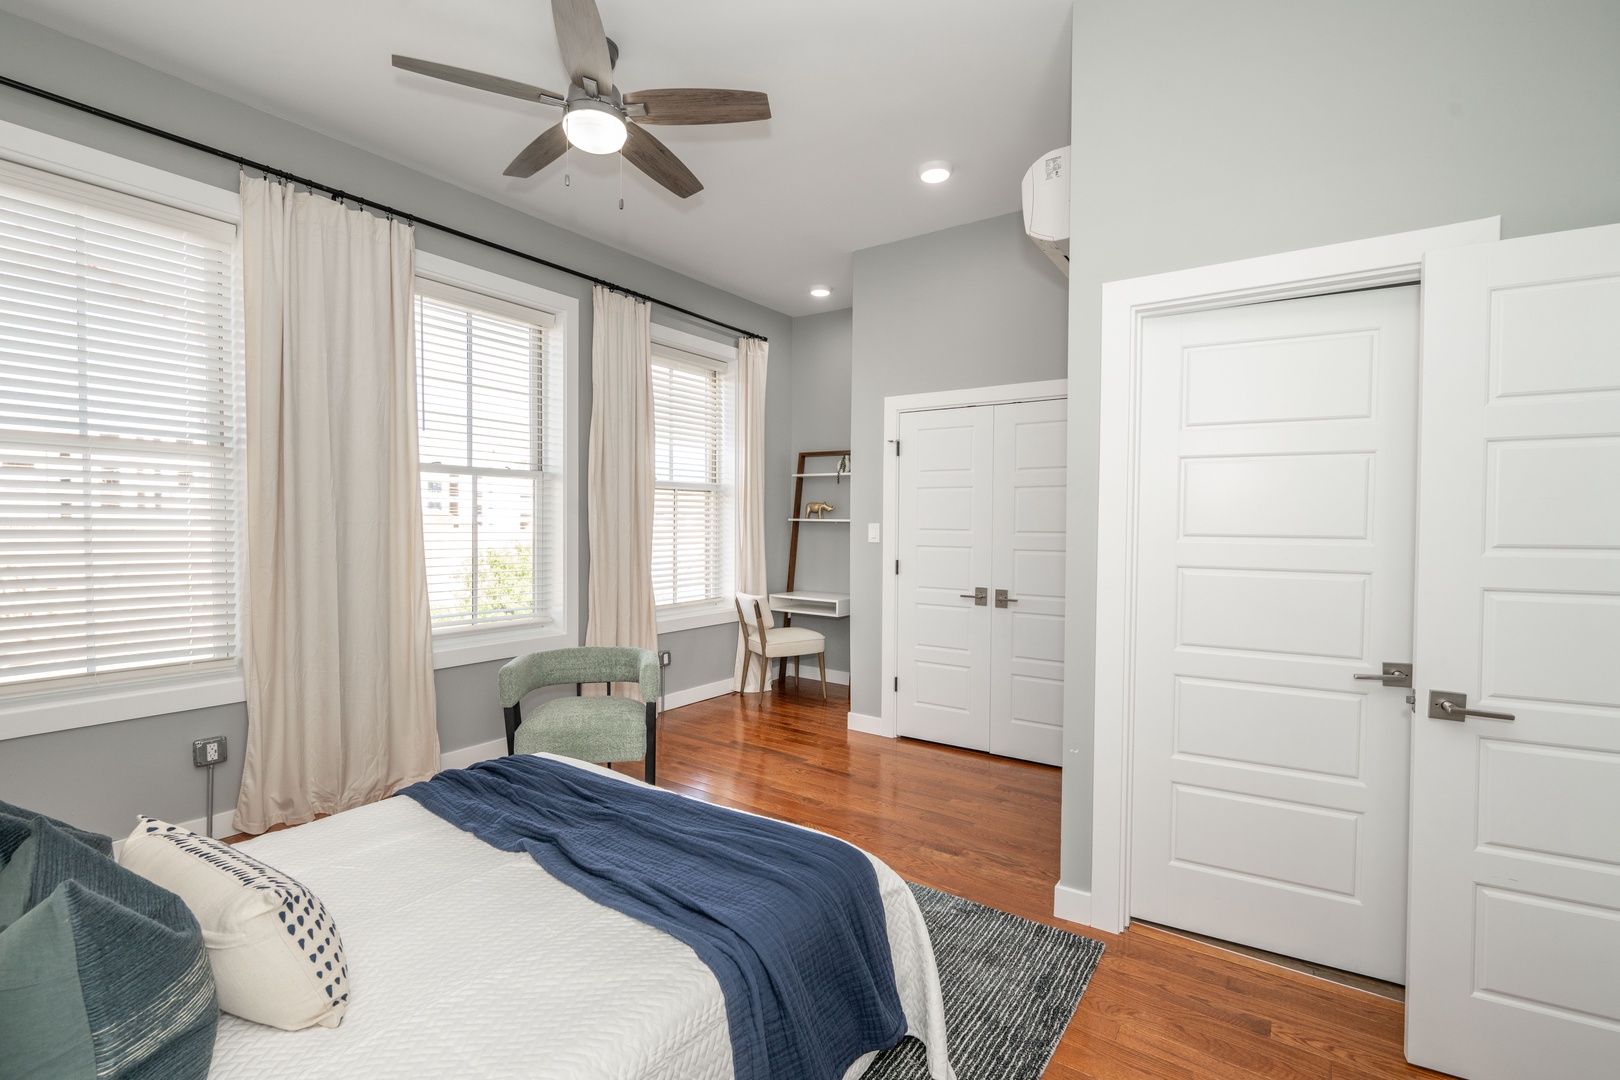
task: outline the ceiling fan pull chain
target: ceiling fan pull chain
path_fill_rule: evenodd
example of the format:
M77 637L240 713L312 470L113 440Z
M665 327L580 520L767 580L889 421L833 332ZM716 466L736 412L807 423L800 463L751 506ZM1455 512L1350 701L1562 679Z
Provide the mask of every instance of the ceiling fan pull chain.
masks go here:
M623 186L624 164L623 155L619 155L619 185L620 189L619 198L619 209L621 212L624 208Z

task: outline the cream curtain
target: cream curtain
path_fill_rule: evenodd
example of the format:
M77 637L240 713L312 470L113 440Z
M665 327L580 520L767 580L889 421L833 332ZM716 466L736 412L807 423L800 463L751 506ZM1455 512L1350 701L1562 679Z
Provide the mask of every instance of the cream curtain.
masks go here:
M588 537L589 561L587 645L617 645L657 650L656 618L651 579L654 477L650 307L647 303L597 285L593 293L592 392L588 490ZM637 683L616 684L612 692L640 697Z
M247 472L245 668L249 727L235 828L256 833L278 823L299 823L376 800L437 771L439 763L428 597L419 500L412 315L414 243L411 227L246 175L242 176Z
M764 440L768 342L753 338L741 338L739 342L737 380L738 411L736 489L736 589L738 593L765 594L767 590L767 569L764 534L765 463ZM739 633L733 684L734 691L755 692L762 688L763 674L760 663L752 666L744 686L745 638Z

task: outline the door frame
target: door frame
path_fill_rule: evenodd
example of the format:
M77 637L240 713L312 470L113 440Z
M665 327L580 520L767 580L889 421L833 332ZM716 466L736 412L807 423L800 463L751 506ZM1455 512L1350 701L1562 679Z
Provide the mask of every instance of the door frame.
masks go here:
M890 452L899 436L900 417L904 413L1067 398L1067 378L1041 381L893 396L884 398L882 508L880 529L882 561L882 690L880 718L877 727L856 724L856 714L851 713L850 728L893 738L897 737L898 698L894 688L898 670L898 581L892 569L898 550L898 456Z
M1421 230L1103 284L1102 289L1095 660L1090 925L1107 932L1121 933L1130 923L1131 786L1134 713L1138 467L1140 430L1141 324L1145 318L1385 286L1421 283L1424 254L1432 250L1499 240L1499 216Z

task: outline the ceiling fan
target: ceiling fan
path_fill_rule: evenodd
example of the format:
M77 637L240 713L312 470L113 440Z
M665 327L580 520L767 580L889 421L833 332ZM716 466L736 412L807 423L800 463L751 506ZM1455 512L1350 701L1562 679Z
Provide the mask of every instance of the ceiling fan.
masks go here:
M559 45L572 82L566 95L513 80L438 63L396 55L391 58L396 68L491 92L562 108L563 118L523 149L505 170L505 176L529 178L563 155L570 145L592 154L619 154L659 184L684 200L704 188L700 180L661 142L642 125L695 125L734 123L770 119L768 98L764 92L717 89L658 89L621 93L612 78L619 50L606 36L595 0L551 0Z

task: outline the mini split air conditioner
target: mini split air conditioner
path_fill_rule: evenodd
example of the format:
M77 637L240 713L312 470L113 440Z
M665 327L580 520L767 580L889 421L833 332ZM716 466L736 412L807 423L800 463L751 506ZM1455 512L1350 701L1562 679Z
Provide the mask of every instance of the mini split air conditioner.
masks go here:
M1022 182L1022 205L1024 222L1027 234L1067 277L1069 272L1070 198L1068 171L1069 147L1062 147L1043 155L1027 171Z

